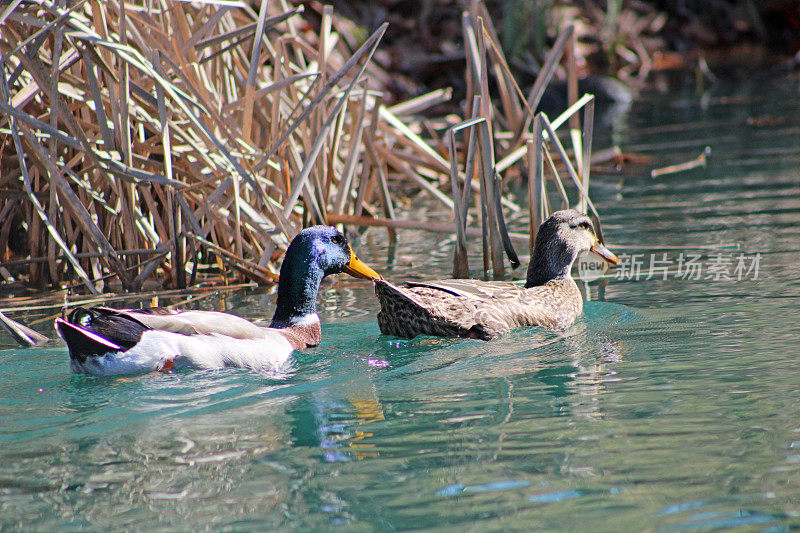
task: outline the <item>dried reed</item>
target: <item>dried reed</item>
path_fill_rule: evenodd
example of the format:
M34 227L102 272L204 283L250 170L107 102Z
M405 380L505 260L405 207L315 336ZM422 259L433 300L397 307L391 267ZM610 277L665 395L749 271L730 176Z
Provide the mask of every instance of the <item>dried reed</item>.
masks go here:
M457 232L454 275L467 276L466 235L474 235L468 205L477 193L484 248L484 274L504 278L503 254L518 265L503 213L521 209L502 194L501 172L516 164L530 176L531 235L549 209L544 168L547 160L564 203L566 195L548 147L554 147L580 192L580 204L595 210L587 195L592 131L592 96L573 96L570 108L554 121L533 112L575 32L570 26L558 38L529 94L524 96L511 73L484 4L473 0L462 18L467 56L466 120L439 138L431 125L416 114L451 97L449 91L439 91L387 108L374 81L387 77L372 60L386 25L358 44L350 32L353 25L336 17L330 7L321 8L319 34L310 31L301 7L263 0L257 13L244 2L81 0L45 0L12 3L0 13L0 250L15 249L18 256L0 266L0 273L8 280L24 263L29 283L40 286L76 278L92 294L108 290L107 279L117 280L123 290L136 291L155 276L162 287L181 288L234 269L251 282L274 283L282 250L305 224L322 223L386 227L394 240L394 228L417 227L396 219L389 180L406 179L454 214L455 225L428 225L427 229ZM570 119L576 171L554 130ZM491 75L499 92L499 103L493 102L488 88ZM25 232L27 249L11 246ZM585 107L582 135L577 113Z
M13 2L0 13L0 211L3 215L0 250L14 249L17 261L26 257L28 282L40 286L77 277L90 293L99 293L111 273L124 290L135 291L156 273L164 286L180 287L203 276L210 266L229 267L260 283L276 279L276 261L291 238L308 222L324 223L334 201L337 211L352 211L358 195L365 204L373 199L360 193L370 180L351 185L360 168L386 168L379 141L362 144L363 116L374 115L375 95L365 90L368 78L379 71L370 60L386 27L382 26L354 51L332 28L332 10L324 8L320 35L307 31L302 7L292 9L284 2L261 2L258 13L243 2L185 2L165 0L131 2L86 0L70 2L46 0L39 2ZM384 177L380 189L385 214L393 216ZM27 240L26 250L12 244ZM2 265L8 280L10 263Z

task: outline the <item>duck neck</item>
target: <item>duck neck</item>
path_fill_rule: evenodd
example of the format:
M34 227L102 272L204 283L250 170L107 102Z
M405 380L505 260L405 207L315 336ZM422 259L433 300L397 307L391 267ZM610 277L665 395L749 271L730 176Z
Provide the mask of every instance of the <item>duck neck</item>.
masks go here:
M570 278L572 265L575 258L574 254L564 243L557 241L542 242L537 239L527 272L525 288L542 285L552 280Z
M320 284L325 274L309 262L298 263L288 256L284 261L281 269L278 290L277 306L270 327L275 328L285 328L313 321L316 317L316 301Z

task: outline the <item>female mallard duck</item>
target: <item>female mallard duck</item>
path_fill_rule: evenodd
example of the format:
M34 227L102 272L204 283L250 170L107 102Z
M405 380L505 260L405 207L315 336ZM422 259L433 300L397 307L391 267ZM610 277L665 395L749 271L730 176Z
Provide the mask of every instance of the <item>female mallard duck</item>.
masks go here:
M293 350L319 345L322 331L316 309L316 298L322 279L329 274L345 272L357 278L376 279L381 277L356 257L343 235L333 227L317 226L300 231L287 250L280 273L277 306L270 327L263 327L231 314L199 310L181 311L159 308L140 310L117 310L106 308L75 309L66 320L60 318L55 321L56 332L66 341L69 350L72 370L77 373L112 375L193 367L210 369L231 366L267 371L279 369L288 359Z
M618 264L618 258L600 243L589 218L574 209L556 212L542 224L537 235L524 287L508 282L469 280L442 280L431 282L411 283L401 288L381 279L375 279L375 291L382 307L378 315L378 323L382 333L408 338L423 335L450 337L465 337L490 340L513 328L527 326L540 326L552 329L564 329L571 325L582 310L582 297L571 275L571 268L578 254L584 251L592 251L609 263Z

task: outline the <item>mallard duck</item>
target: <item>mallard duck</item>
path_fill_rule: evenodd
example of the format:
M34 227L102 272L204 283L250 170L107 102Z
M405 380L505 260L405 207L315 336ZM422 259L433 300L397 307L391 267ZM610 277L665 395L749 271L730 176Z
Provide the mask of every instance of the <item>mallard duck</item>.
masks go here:
M333 227L317 226L302 230L293 240L287 250L280 272L276 310L269 327L261 327L245 319L227 313L196 310L182 311L160 308L140 310L119 310L101 307L74 309L66 319L56 318L55 329L68 345L72 372L98 375L116 375L190 367L212 369L227 367L239 367L262 371L279 370L294 350L318 345L321 339L320 321L316 311L316 298L322 279L328 275L343 272L358 278L376 279L381 276L357 258L343 235Z
M594 252L609 263L616 264L619 259L599 241L590 218L574 209L554 212L541 226L536 237L524 287L509 282L451 279L420 283L408 283L402 288L382 279L374 280L375 290L381 306L377 321L382 333L407 338L423 335L446 337L464 337L490 340L514 328L526 326L539 326L552 329L566 329L582 311L582 298L578 288L571 276L571 268L578 254L584 251Z

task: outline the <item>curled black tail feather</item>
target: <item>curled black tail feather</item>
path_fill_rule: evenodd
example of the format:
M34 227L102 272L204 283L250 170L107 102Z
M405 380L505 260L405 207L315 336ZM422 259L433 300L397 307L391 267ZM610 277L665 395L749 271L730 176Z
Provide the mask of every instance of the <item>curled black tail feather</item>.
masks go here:
M56 326L61 336L68 345L71 357L83 360L88 356L103 354L113 350L126 351L131 348L139 342L143 333L150 328L128 314L107 308L97 307L93 308L78 308L72 311L66 320L56 320Z

